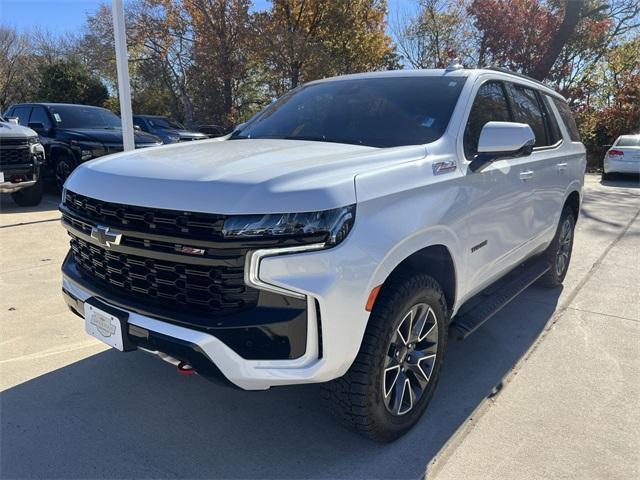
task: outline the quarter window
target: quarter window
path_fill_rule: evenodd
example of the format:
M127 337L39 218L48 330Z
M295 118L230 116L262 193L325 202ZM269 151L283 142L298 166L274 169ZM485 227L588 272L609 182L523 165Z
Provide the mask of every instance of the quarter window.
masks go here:
M502 82L490 81L482 85L477 92L467 123L465 130L463 143L464 147L465 157L470 160L477 154L478 143L481 131L485 124L491 121L511 121L511 116L505 90Z
M545 114L546 119L550 137L550 142L552 145L557 143L558 141L562 140L562 136L555 113L554 112L551 104L553 100L547 95L543 95L546 113Z
M543 111L539 102L535 90L516 84L511 84L511 90L513 101L514 121L528 124L534 132L535 138L535 147L546 146L556 142L549 142L547 138L545 127Z
M576 124L569 106L566 102L558 98L554 98L553 100L559 112L563 122L569 133L571 140L575 142L579 142L581 141L579 133Z

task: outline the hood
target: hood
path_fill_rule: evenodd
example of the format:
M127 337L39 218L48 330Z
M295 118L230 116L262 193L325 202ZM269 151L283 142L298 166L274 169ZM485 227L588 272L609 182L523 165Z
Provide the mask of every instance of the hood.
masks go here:
M81 141L84 140L98 142L106 144L123 144L123 139L122 130L116 128L112 129L94 128L58 128L58 131L65 134L70 138ZM135 144L155 144L160 141L156 136L141 132L135 131L134 136Z
M286 140L226 140L212 139L120 153L81 164L68 179L66 187L77 193L111 202L166 209L228 214L279 213L314 211L340 207L356 202L354 178L357 173L378 166L425 157L425 146L414 146L383 149L361 146L321 142Z
M0 138L27 138L36 137L37 133L33 130L29 128L19 125L14 124L9 122L0 122Z

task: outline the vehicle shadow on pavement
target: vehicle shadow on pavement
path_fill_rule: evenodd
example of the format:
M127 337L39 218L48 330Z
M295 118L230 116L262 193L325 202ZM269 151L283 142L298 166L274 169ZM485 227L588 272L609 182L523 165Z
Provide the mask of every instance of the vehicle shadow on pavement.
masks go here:
M60 195L56 193L45 193L45 194L40 204L32 207L23 207L19 206L12 200L11 195L7 193L0 194L0 214L20 214L24 213L47 212L57 211L60 203Z
M1 469L3 478L384 478L402 479L422 477L429 462L530 347L553 315L561 289L535 292L540 301L518 298L464 342L450 341L440 384L429 409L417 426L403 438L390 445L376 444L340 427L321 407L318 385L278 388L263 392L245 392L222 387L196 376L179 376L173 367L141 352L125 354L109 350L19 385L1 393Z
M627 175L623 176L619 175L614 178L606 180L601 180L600 183L603 186L607 187L630 188L640 188L640 175Z

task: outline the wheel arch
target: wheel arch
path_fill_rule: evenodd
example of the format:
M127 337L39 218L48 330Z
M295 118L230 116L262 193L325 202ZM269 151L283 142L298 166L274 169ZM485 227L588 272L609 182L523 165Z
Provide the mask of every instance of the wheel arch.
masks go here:
M397 275L409 272L419 272L433 277L443 290L447 306L449 312L453 311L458 291L456 268L453 256L450 249L445 244L433 244L415 251L404 258L391 270L382 283L380 291L383 291L389 280Z
M580 209L580 205L581 201L580 194L578 190L572 190L567 196L563 205L563 209L567 206L571 208L574 214L574 217L577 222L577 218L578 220Z

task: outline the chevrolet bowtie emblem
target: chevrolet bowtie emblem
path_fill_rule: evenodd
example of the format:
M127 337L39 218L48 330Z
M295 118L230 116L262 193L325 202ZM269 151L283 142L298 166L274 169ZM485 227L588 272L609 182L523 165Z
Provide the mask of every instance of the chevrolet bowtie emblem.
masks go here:
M102 245L108 247L120 244L122 234L115 231L110 230L110 227L99 225L92 228L91 233L91 237L96 240Z

